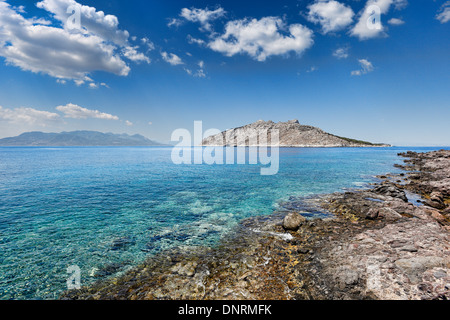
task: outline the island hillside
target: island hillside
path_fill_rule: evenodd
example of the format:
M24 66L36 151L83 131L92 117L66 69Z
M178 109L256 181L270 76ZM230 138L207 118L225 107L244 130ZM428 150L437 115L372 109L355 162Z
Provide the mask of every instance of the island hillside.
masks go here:
M93 131L75 131L73 132L52 133L32 132L24 133L15 137L0 139L0 146L163 146L163 144L150 140L141 135L116 134L110 133L104 133Z
M227 130L219 134L208 137L202 141L202 146L260 146L267 145L285 147L390 147L390 145L384 144L378 144L352 139L337 136L326 132L316 127L300 124L298 120L293 120L286 122L282 122L276 123L272 121L266 121L260 120L254 123L237 128ZM279 135L279 143L271 143L271 133L278 129ZM267 142L258 140L258 137L264 134L267 131Z

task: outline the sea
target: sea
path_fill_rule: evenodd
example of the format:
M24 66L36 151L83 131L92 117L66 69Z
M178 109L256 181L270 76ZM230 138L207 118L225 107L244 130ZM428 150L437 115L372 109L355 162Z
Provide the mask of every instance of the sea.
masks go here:
M399 172L394 165L403 163L398 153L408 151L426 152L442 148L397 147L387 148L282 148L279 152L279 172L275 175L261 175L261 165L251 164L173 164L171 147L0 147L0 299L39 300L57 299L67 287L67 281L76 266L81 286L86 286L96 281L117 276L156 254L175 247L214 246L242 220L252 216L269 215L280 209L280 204L292 198L305 197L367 187L376 180L376 175Z

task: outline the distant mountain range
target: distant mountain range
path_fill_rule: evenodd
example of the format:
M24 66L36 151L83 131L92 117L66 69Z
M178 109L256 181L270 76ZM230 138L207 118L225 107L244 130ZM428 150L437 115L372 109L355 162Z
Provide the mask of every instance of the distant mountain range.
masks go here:
M258 135L262 132L268 131L268 144L272 146L270 132L277 129L279 133L279 143L274 143L273 146L288 147L390 147L390 145L384 144L377 144L365 141L341 137L328 133L316 127L305 125L301 125L298 120L293 120L286 122L282 122L276 123L272 121L265 121L261 120L251 124L237 128L228 130L216 135L203 139L202 146L238 146L251 145L256 146L265 144L258 141Z
M165 145L148 139L143 136L138 134L134 135L122 134L104 133L93 131L76 131L72 132L53 133L33 132L24 133L15 137L0 139L0 146L165 146Z

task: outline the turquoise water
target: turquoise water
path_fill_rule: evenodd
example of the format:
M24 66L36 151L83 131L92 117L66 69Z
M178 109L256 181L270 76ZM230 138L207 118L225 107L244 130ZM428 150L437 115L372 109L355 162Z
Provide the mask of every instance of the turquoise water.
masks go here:
M292 197L335 192L348 188L361 187L372 181L374 175L398 171L392 165L402 162L396 153L408 150L427 151L439 148L313 149L280 149L280 172L274 176L260 176L260 165L174 165L171 160L171 148L0 148L0 299L54 299L66 288L67 266L78 265L81 269L81 285L122 272L142 261L148 256L174 246L214 245L221 236L246 217L269 214L278 209L279 203Z

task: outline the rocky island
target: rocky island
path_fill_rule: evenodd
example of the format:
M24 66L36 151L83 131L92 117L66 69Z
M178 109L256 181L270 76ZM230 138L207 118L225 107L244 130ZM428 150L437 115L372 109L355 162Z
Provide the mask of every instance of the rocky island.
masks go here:
M326 132L316 127L300 124L298 120L293 120L286 122L278 122L258 120L257 122L237 128L227 130L217 135L210 136L202 141L202 146L244 146L248 145L253 146L270 144L268 145L283 147L390 147L390 145L384 144L377 144L364 141L340 137ZM276 130L279 135L279 143L271 143L271 133ZM261 133L267 133L268 137L267 142L263 142L258 139Z
M423 154L410 152L399 155L406 158L403 173L379 176L379 181L366 189L307 198L292 198L281 204L282 210L269 216L256 217L244 220L235 231L214 248L202 247L179 248L164 252L117 278L101 281L92 286L65 293L61 299L240 299L244 300L257 299L290 300L323 299L448 300L450 295L450 151L442 150ZM318 212L324 214L325 218L307 219L311 214Z

